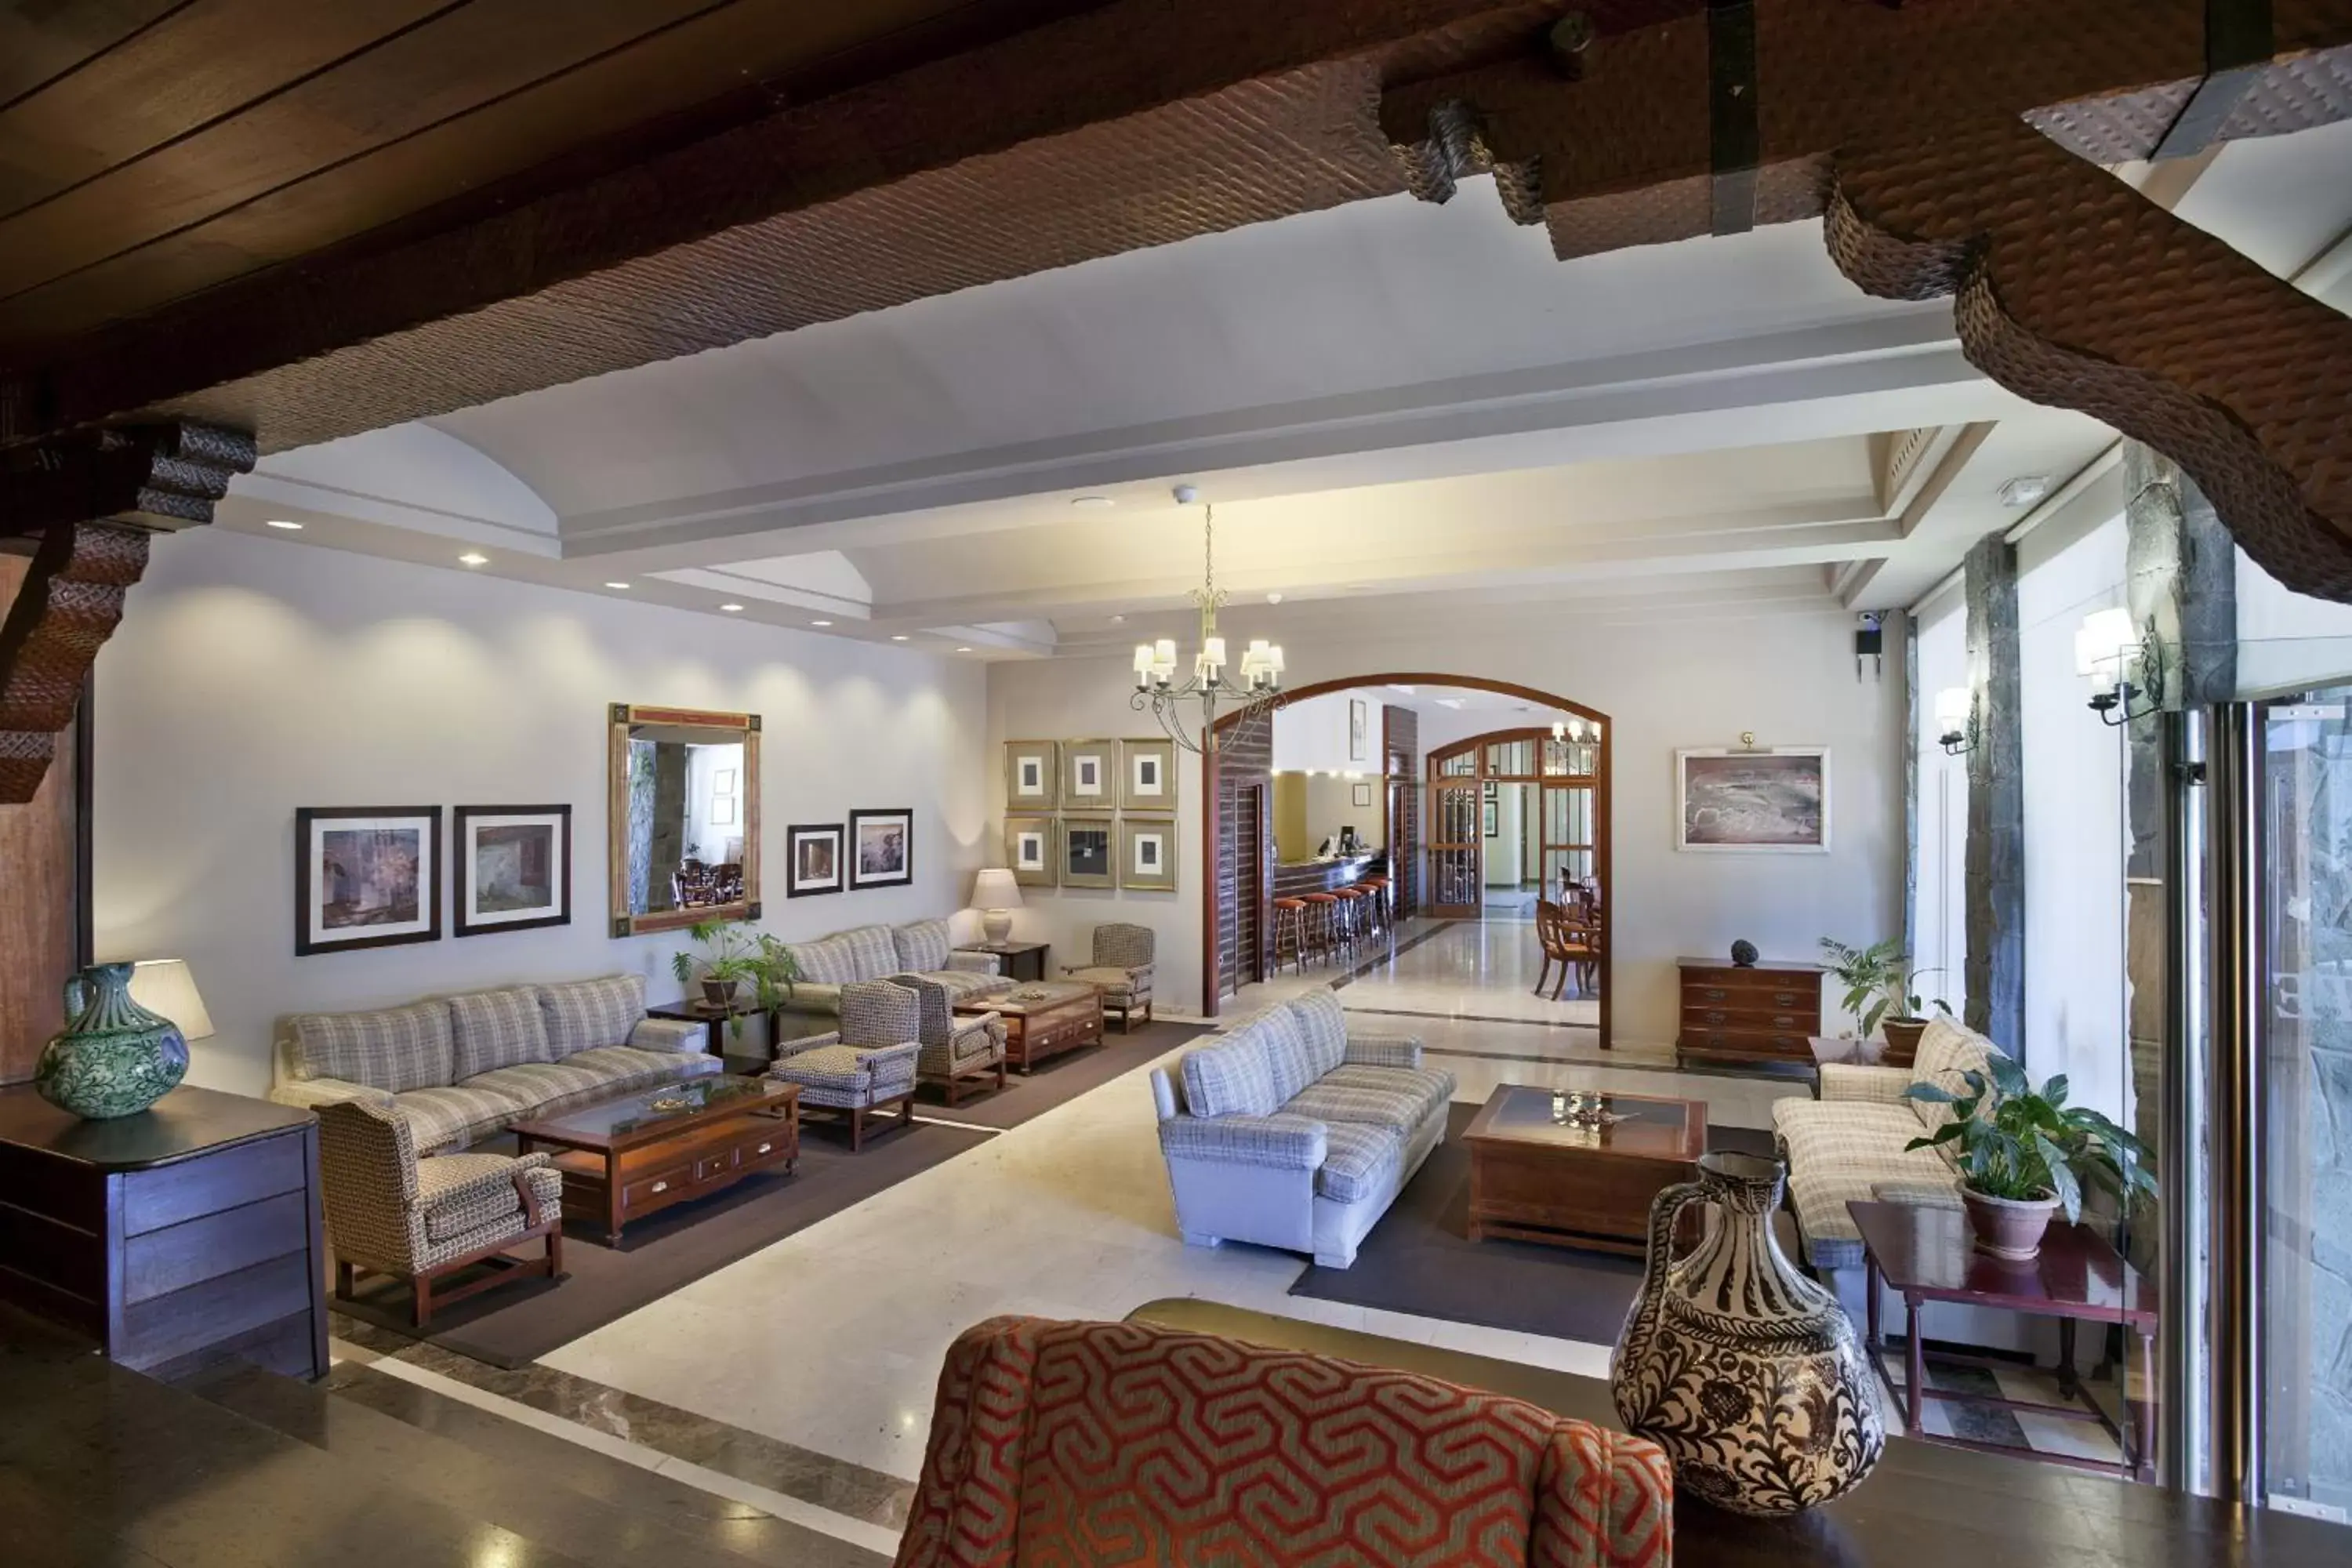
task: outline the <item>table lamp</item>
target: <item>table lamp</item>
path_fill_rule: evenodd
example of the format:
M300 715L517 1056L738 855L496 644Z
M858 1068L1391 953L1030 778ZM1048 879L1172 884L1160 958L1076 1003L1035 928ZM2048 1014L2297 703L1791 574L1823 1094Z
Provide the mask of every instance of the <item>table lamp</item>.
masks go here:
M1009 942L1012 930L1012 910L1024 905L1020 889L1013 872L1005 868L983 868L977 873L971 900L973 906L982 910L982 929L985 941L993 946Z
M179 1028L184 1038L190 1041L211 1037L215 1030L186 960L162 959L136 962L128 987L130 998L149 1011L169 1020Z

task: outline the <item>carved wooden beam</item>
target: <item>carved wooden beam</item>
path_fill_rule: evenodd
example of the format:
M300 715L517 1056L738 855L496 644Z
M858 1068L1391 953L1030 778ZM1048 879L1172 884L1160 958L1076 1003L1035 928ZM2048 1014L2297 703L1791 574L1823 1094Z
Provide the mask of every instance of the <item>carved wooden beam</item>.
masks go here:
M2195 479L2248 554L2299 592L2352 602L2352 321L2281 281L2095 166L2352 117L2352 0L1969 0L1897 7L1831 0L1755 0L1591 40L1570 81L1543 50L1390 89L1382 115L1412 190L1441 201L1465 164L1495 166L1513 216L1546 224L1560 258L1824 215L1831 257L1865 291L1906 300L1953 295L1963 352L1991 378L2028 399L2084 411L2168 454Z
M151 533L205 524L235 474L251 469L256 455L251 437L204 426L176 425L89 432L13 453L0 475L0 535L37 537L32 564L0 626L0 805L29 803L53 759L57 737L72 720L89 666L121 617L124 596L143 573Z

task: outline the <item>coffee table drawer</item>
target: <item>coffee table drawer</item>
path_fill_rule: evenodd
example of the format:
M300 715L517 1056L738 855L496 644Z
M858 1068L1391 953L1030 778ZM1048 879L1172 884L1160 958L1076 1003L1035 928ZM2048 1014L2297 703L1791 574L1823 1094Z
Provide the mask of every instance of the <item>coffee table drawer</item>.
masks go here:
M739 1168L746 1172L784 1163L795 1157L797 1151L797 1139L792 1129L780 1121L775 1126L747 1136L734 1151Z
M648 1173L622 1184L621 1206L624 1213L663 1205L675 1199L676 1194L696 1183L696 1164L688 1163Z

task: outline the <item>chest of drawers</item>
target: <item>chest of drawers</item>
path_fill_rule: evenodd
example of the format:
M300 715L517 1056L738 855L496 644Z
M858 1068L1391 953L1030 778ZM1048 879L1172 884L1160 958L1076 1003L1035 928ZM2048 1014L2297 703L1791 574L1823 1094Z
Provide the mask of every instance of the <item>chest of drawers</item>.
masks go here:
M1761 963L1743 969L1719 960L1679 959L1680 997L1677 1059L1813 1061L1811 1038L1821 1032L1821 969L1813 964Z

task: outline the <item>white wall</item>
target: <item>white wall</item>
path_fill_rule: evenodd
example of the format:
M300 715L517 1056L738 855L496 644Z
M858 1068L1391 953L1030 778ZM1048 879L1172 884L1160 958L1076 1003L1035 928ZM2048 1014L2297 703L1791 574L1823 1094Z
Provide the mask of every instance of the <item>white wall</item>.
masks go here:
M1354 771L1375 776L1383 771L1381 710L1384 699L1377 689L1333 692L1306 700L1277 715L1272 746L1274 771ZM1350 755L1349 701L1363 703L1365 728L1359 754Z
M2284 587L2241 551L2236 552L2236 584L2240 644L2238 681L2241 696L2283 695L2307 689L2352 682L2352 606L2297 594Z
M605 851L606 705L620 700L744 710L761 714L763 927L792 937L961 910L980 860L1002 752L984 745L984 676L977 667L918 654L208 529L164 538L97 667L95 935L100 958L188 958L218 1032L194 1047L191 1082L251 1092L268 1086L272 1023L289 1011L363 1007L496 984L641 972L656 1000L677 994L667 963L678 937L609 938ZM566 927L301 958L293 956L293 816L298 805L570 803L573 808L573 921ZM911 887L794 900L785 899L786 826L842 820L854 805L914 811L916 880Z
M2125 869L2122 728L2104 726L2086 706L2091 686L2074 671L2074 636L2091 611L2125 604L2126 529L2121 514L2071 542L2044 528L2020 542L2018 562L2027 951L2024 1034L2027 1064L2036 1079L2064 1071L2073 1100L2121 1119L2128 1085L2124 968Z
M1937 692L1968 684L1965 651L1965 613L1956 592L1936 605L1924 606L1917 634L1917 798L1918 864L1914 905L1914 964L1922 971L1920 995L1945 1001L1956 1016L1965 1012L1964 881L1968 802L1967 760L1946 755L1937 740L1942 730L1934 713Z
M1901 929L1903 681L1899 653L1889 656L1884 679L1856 679L1849 616L1827 612L1747 618L1718 615L1645 627L1564 625L1559 630L1382 634L1376 626L1342 642L1285 637L1290 685L1401 670L1428 670L1519 682L1591 705L1615 719L1613 932L1618 1037L1627 1042L1670 1042L1677 1026L1676 955L1720 953L1744 936L1772 958L1812 959L1822 934L1870 942ZM1832 749L1832 852L1825 856L1681 854L1674 848L1675 749L1736 745L1748 729L1766 745L1826 744ZM1181 882L1176 895L1031 889L1017 929L1055 944L1058 963L1103 919L1132 919L1157 930L1160 994L1171 1008L1198 1006L1201 964L1200 768L1190 757L1181 767ZM1127 708L1132 686L1122 660L1055 660L992 666L989 684L989 738L1144 734L1150 729ZM991 771L992 845L1002 834L1001 750Z
M1385 785L1377 771L1354 780L1320 773L1306 781L1306 819L1307 833L1301 853L1311 853L1326 837L1336 838L1343 826L1353 826L1360 840L1379 847L1385 844L1384 805ZM1354 791L1360 787L1369 789L1370 804L1360 806L1354 804Z

